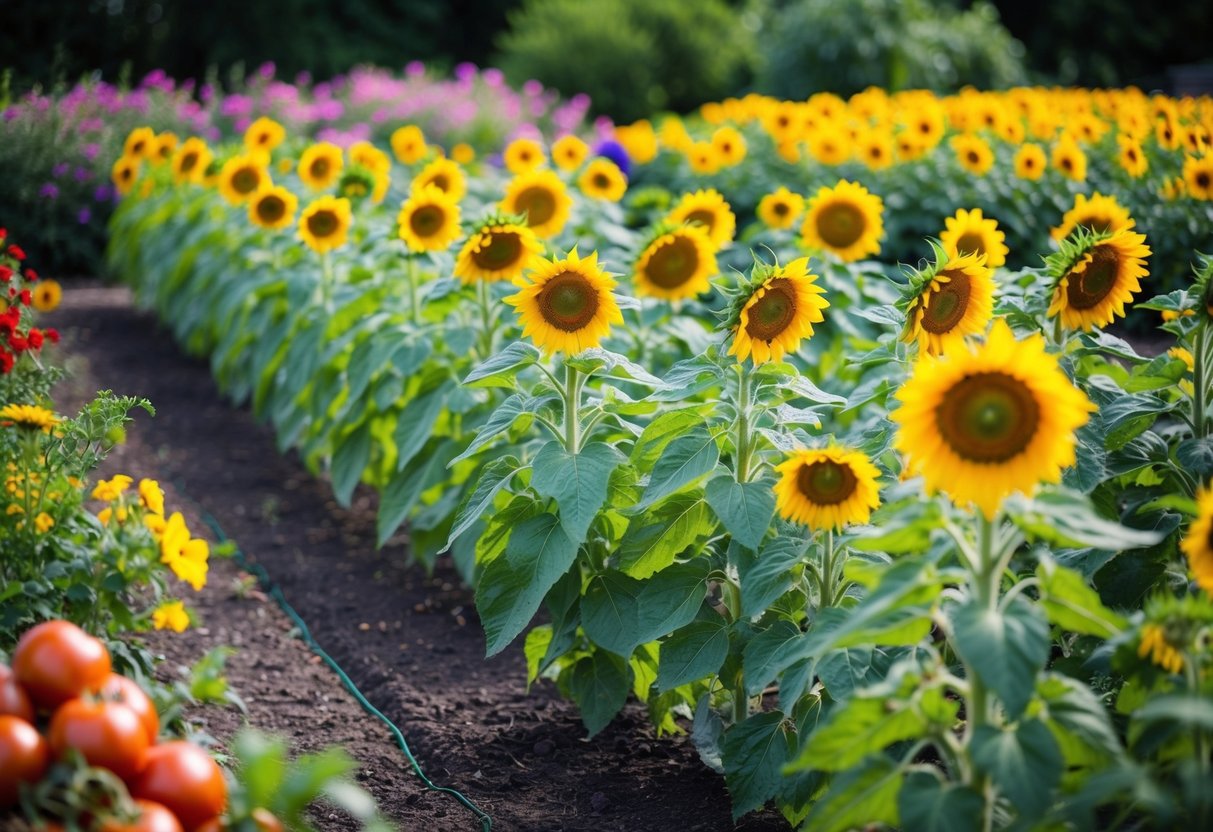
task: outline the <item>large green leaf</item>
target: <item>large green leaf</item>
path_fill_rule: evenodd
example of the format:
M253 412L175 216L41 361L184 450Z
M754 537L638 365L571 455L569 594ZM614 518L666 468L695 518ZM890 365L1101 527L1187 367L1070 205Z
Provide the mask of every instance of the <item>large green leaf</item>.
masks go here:
M643 509L693 482L714 469L719 459L719 450L716 439L706 428L696 428L672 441L664 450L653 466L649 482L637 507Z
M362 475L370 460L372 439L369 424L364 423L345 437L334 453L332 461L331 473L334 496L340 505L348 508L354 490L360 481Z
M781 618L774 621L771 626L761 631L746 644L743 653L743 664L747 694L757 695L781 672L802 656L801 645L804 635L799 626L789 620Z
M1009 800L1022 822L1029 822L1040 817L1051 805L1053 789L1060 783L1063 768L1061 752L1054 737L1045 724L1038 719L1030 718L1004 730L988 725L978 726L971 739L971 753L975 767L990 778L997 787Z
M639 626L638 602L643 586L642 582L620 572L608 570L592 578L586 590L582 602L582 625L586 634L594 643L615 653L625 659L629 657L636 646L645 640Z
M722 747L726 781L732 800L732 812L734 821L749 812L759 808L776 796L781 785L781 772L792 751L791 739L784 727L784 715L778 711L767 711L749 717L743 722L734 725L726 731Z
M448 544L462 534L491 506L498 493L507 486L512 478L525 467L515 456L506 456L491 461L483 470L475 486L466 496L456 515L448 540Z
M579 542L583 541L590 525L606 500L610 475L625 457L614 448L602 442L589 443L576 454L570 454L560 442L553 440L543 446L534 459L531 485L541 496L556 500L561 521L570 537Z
M606 651L598 650L590 656L580 659L572 669L569 687L572 697L580 709L583 723L591 737L601 731L622 708L626 701L631 684L629 664L623 659Z
M377 544L382 546L395 532L408 516L421 494L442 471L457 449L454 442L447 438L432 442L421 463L394 475L382 492L377 519Z
M1061 566L1046 558L1041 561L1036 570L1036 576L1040 583L1042 605L1050 621L1066 630L1107 639L1127 628L1127 623L1124 618L1106 607L1095 590L1089 587L1079 573Z
M677 631L661 644L660 659L657 681L659 690L664 691L701 679L718 671L727 657L729 648L728 627L723 619L716 620L709 619L693 622Z
M540 351L531 344L524 342L514 342L505 347L477 366L465 378L463 384L475 387L512 387L514 378L521 369L535 363L540 358Z
M968 787L944 782L934 772L916 771L906 777L898 797L899 814L903 828L917 832L970 832L981 828L984 803L982 796Z
M1044 490L1033 498L1019 496L1008 499L1005 504L1008 515L1015 523L1032 537L1063 547L1078 547L1089 546L1102 549L1127 550L1153 545L1164 536L1154 531L1133 529L1099 516L1087 496L1061 488Z
M849 699L855 691L883 680L895 660L907 652L907 648L853 647L829 652L817 663L816 673L832 699L839 701Z
M640 642L648 642L668 634L692 621L702 607L706 596L706 581L709 565L707 558L695 558L685 563L675 564L654 574L644 581L638 596L638 635Z
M401 470L410 463L428 439L452 389L454 383L449 380L434 388L427 390L410 401L399 414L394 435L398 455L396 462L397 470Z
M695 494L676 495L645 514L633 517L621 541L616 556L619 567L628 574L643 579L669 566L680 553L708 536L714 529L705 500Z
M741 594L742 616L749 617L762 613L775 600L793 587L798 576L793 574L793 568L802 563L805 542L792 537L778 536L766 542L757 556L745 549L738 552L738 566Z
M1035 606L1020 596L1003 610L991 609L973 599L951 611L952 639L958 653L968 666L972 668L980 680L998 696L1012 718L1018 717L1027 705L1035 686L1037 674L1042 670L1049 654L1050 640L1048 623Z
M895 827L899 826L897 798L902 785L903 771L886 757L874 756L861 766L842 773L834 779L826 793L815 803L802 828L816 832L844 832L885 824Z
M796 760L789 766L790 770L811 769L835 772L845 771L857 765L867 756L881 752L894 743L921 736L928 727L926 722L907 702L883 698L853 698L834 708L823 723L809 736Z
M765 481L740 483L728 475L720 475L708 482L705 492L707 501L730 534L743 546L749 549L757 549L771 524L776 504L772 483Z

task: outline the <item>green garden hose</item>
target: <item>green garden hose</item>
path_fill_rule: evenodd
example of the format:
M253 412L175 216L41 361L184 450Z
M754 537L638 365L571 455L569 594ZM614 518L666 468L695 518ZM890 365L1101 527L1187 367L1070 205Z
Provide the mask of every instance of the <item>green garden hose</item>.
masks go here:
M382 722L393 735L397 743L413 770L427 789L451 796L475 815L480 821L482 832L491 832L492 818L470 799L456 789L436 785L427 777L411 750L401 729L369 701L339 664L321 646L312 635L304 620L286 599L280 587L273 581L263 566L249 561L241 549L227 537L218 521L184 490L178 482L176 489L198 508L204 521L220 543L231 543L233 548L233 558L240 568L256 577L263 591L274 600L299 631L301 639L316 655L320 657L337 676L345 688L367 712Z

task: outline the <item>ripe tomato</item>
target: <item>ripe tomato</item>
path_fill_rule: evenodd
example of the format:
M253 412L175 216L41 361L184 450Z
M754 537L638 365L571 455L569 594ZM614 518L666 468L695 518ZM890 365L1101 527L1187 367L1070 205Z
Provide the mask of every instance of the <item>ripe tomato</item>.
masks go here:
M20 785L24 783L31 784L38 782L44 774L49 764L49 751L45 741L33 725L13 715L0 715L0 810L16 805Z
M144 757L150 745L144 725L134 711L124 705L114 702L98 702L76 699L64 704L53 716L49 733L50 746L57 757L64 755L69 748L78 750L90 765L108 769L124 781L130 781L142 770Z
M110 658L105 645L68 621L49 621L31 628L20 639L13 655L13 671L18 682L24 687L36 706L50 711L89 690L94 690L104 683L111 670Z
M156 744L159 732L159 720L154 704L144 691L134 681L112 672L97 693L103 701L114 701L125 705L137 714L147 733L150 746Z
M184 741L173 741L156 746L146 751L144 771L131 784L131 794L136 797L161 803L176 815L186 830L194 830L223 813L227 802L227 787L222 770L206 752L198 746Z
M219 817L215 817L196 828L191 832L224 832L227 828Z
M100 828L100 832L184 832L182 825L174 814L161 804L145 800L135 799L134 804L139 813L139 817L134 822L126 822L115 819L109 819L103 822Z
M0 664L0 715L12 715L30 723L35 722L35 712L29 696L16 680L12 672L8 666Z

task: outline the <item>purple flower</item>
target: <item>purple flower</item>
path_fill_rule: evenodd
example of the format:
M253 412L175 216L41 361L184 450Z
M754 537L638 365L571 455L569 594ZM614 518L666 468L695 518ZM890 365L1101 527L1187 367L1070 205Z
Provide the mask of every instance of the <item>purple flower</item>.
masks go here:
M200 88L199 97L204 103L208 103L215 97L215 88L210 84L205 84Z
M77 214L77 220L80 225L87 225L91 220L92 216L91 209L86 206L80 209Z
M630 159L626 151L622 145L613 140L607 139L598 143L594 150L594 155L606 158L615 163L626 177L630 170Z
M538 96L542 93L544 88L543 85L540 81L534 79L530 79L523 83L523 92L530 97Z
M79 124L79 130L82 132L97 132L102 131L105 125L103 119L94 117L81 120Z
M471 81L477 76L477 68L475 64L468 62L461 62L455 66L454 71L455 78L461 81Z
M276 71L276 67L275 63L271 61L267 61L258 68L257 73L260 77L267 80L273 78Z
M59 188L53 183L48 182L42 185L39 190L39 196L51 200L56 199L59 195Z
M422 76L425 74L425 65L422 61L416 60L408 62L405 68L406 75L410 78L414 78Z
M247 96L238 94L233 94L226 97L223 101L220 107L220 112L222 116L233 118L246 117L252 112L253 106L253 102L251 98Z
M73 173L74 179L78 182L84 182L90 180L93 176L93 172L88 168L81 166L77 166Z
M107 184L101 184L94 192L94 200L99 203L103 203L113 198L114 194L113 188Z
M55 178L62 178L68 171L70 166L65 162L55 163L52 169L52 176Z
M489 87L498 88L504 84L504 74L500 69L494 68L486 68L482 75L484 81Z

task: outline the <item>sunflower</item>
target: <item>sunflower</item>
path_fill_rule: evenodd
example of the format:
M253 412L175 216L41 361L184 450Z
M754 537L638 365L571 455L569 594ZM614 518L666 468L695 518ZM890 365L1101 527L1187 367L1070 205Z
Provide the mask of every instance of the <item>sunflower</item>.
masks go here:
M466 284L478 279L491 282L515 280L539 259L542 252L542 245L530 227L500 217L489 217L470 234L457 257L454 274Z
M790 521L804 524L814 531L841 530L845 525L867 523L873 510L879 507L878 470L862 452L845 448L831 447L819 450L799 450L775 468L781 477L774 487L779 515Z
M715 248L720 249L732 241L735 233L736 219L730 207L721 194L714 189L708 189L685 194L665 218L666 222L677 225L685 223L702 225L707 230L709 238Z
M243 139L245 147L248 152L266 156L279 145L281 144L285 137L285 130L282 125L270 118L263 116L252 122L245 131Z
M1055 282L1048 316L1059 314L1063 325L1072 329L1080 328L1085 331L1110 324L1116 316L1125 316L1125 306L1141 288L1140 278L1148 276L1145 260L1151 253L1143 235L1129 230L1098 234L1081 230L1062 244L1061 250L1046 260Z
M620 126L615 129L615 138L624 148L630 159L639 164L647 164L656 157L658 150L658 138L649 120L640 120L630 125Z
M139 157L124 155L115 162L111 170L111 178L118 194L124 196L130 192L138 178L140 171L141 161Z
M512 215L525 215L527 224L538 237L545 239L560 233L568 220L572 204L572 200L563 181L553 171L540 169L521 174L509 183L500 207L504 213Z
M864 132L856 142L856 156L871 170L876 171L886 169L893 164L895 157L892 137L886 132L879 130L870 130Z
M461 212L459 204L435 185L428 185L420 189L411 191L408 199L403 203L397 219L399 236L412 252L446 250L459 237Z
M10 404L0 408L0 423L7 425L29 430L39 430L47 433L61 421L51 410L35 405Z
M813 335L813 324L824 321L822 311L830 305L822 296L824 290L816 284L817 276L808 271L808 257L793 260L785 266L756 265L748 283L735 298L733 306L737 311L731 314L727 326L735 333L728 354L736 355L739 363L751 356L755 365L782 360L785 353L795 353L801 341Z
M991 269L1005 265L1009 249L1005 244L1005 233L999 230L997 221L983 216L981 209L966 210L960 208L955 215L945 220L945 229L940 235L940 241L948 253L954 255L967 253L984 254L986 259L985 265Z
M423 159L428 151L424 134L420 127L409 124L398 128L390 135L390 145L395 156L402 164L411 165L416 163Z
M536 140L524 137L513 140L503 151L503 160L508 170L515 175L526 173L542 165L546 160L542 145Z
M707 176L717 173L722 165L720 155L716 148L708 141L699 141L691 144L684 152L692 171L697 174Z
M1166 628L1158 624L1151 623L1142 627L1141 642L1138 649L1138 657L1144 659L1148 657L1152 663L1173 674L1177 674L1183 671L1185 662L1182 654L1167 638Z
M807 144L810 153L818 162L824 165L840 165L852 157L852 143L849 135L838 128L830 126L819 129L814 135L809 137Z
M146 126L133 129L125 141L123 155L133 159L140 160L151 157L156 143L156 134L151 128Z
M349 199L355 204L376 192L378 186L376 176L374 172L360 164L352 164L344 168L335 190L336 195Z
M696 224L673 228L661 226L652 241L643 249L634 266L633 278L636 295L676 300L691 298L709 290L709 278L718 271L714 248L705 228Z
M348 154L351 164L360 165L375 174L377 178L381 176L390 175L391 161L388 155L371 143L366 141L359 141L350 146Z
M907 457L907 473L924 475L927 492L945 491L959 504L975 503L987 518L993 518L1003 498L1014 492L1028 491L1039 482L1059 482L1063 468L1075 463L1075 431L1086 423L1095 407L1068 379L1038 333L1017 342L1009 326L1001 318L995 322L983 346L937 356L921 356L897 397L903 404L889 416L899 427L894 446Z
M1204 155L1202 156L1186 156L1184 160L1183 175L1187 193L1193 198L1201 200L1213 200L1213 155Z
M219 174L219 189L224 198L233 205L241 204L257 192L271 184L269 174L262 162L252 155L241 155L229 159L223 166Z
M248 202L248 213L251 222L260 227L268 229L282 229L288 227L293 221L298 202L297 197L282 186L271 186L256 193Z
M553 143L551 150L553 160L558 167L566 171L575 170L583 164L589 153L589 148L584 141L574 135L570 134L562 137Z
M1119 147L1118 162L1124 171L1133 178L1138 178L1145 174L1149 167L1149 163L1139 140L1131 136L1118 135L1117 140Z
M349 230L353 220L351 206L348 199L323 196L313 201L303 210L298 223L300 237L311 249L319 253L325 253L342 246L347 242Z
M461 165L467 165L472 163L476 157L476 151L469 143L461 142L454 145L451 149L451 159Z
M798 194L792 192L782 186L774 192L766 195L760 201L757 208L757 214L760 220L772 229L786 229L792 227L804 209L804 198Z
M995 159L994 154L989 145L983 138L973 134L963 134L952 137L951 145L958 161L964 169L975 175L981 176L986 174L992 167Z
M157 136L149 158L154 164L158 165L171 160L179 143L179 139L177 135L169 130L161 133Z
M308 188L315 191L328 189L340 178L344 164L343 154L340 147L328 142L318 142L308 147L303 153L299 161L298 172L299 177Z
M424 167L413 180L410 186L411 191L432 184L440 189L457 202L463 199L467 189L466 176L460 166L455 161L444 158L436 158Z
M1032 181L1038 180L1043 176L1046 165L1046 157L1040 145L1033 143L1025 143L1017 150L1014 157L1015 172L1018 177Z
M1077 194L1072 208L1064 214L1060 225L1050 231L1052 238L1059 241L1069 236L1078 228L1084 228L1097 233L1112 233L1133 228L1135 224L1129 213L1128 209L1120 205L1114 196L1105 196L1096 191L1089 199L1085 194Z
M711 144L716 152L720 165L727 167L735 166L745 159L747 148L745 139L737 129L731 126L724 126L715 130L711 138Z
M623 324L622 313L612 292L617 283L598 266L596 251L586 258L579 258L575 247L564 260L541 260L528 275L515 277L513 281L521 290L504 301L517 309L524 337L530 337L547 355L557 351L573 354L598 346L609 332L611 324Z
M1187 557L1189 568L1198 586L1207 594L1213 596L1213 488L1202 490L1197 498L1198 508L1197 516L1181 543L1181 549Z
M33 287L31 301L36 310L42 312L50 312L58 307L62 298L62 289L60 284L55 280L48 278L43 278Z
M921 350L936 356L963 346L965 337L985 332L993 313L994 282L984 254L969 253L959 254L937 246L935 263L911 278L911 292L906 308L906 323L901 339L908 343L917 342Z
M616 164L608 159L600 157L592 160L577 179L579 189L589 198L617 203L623 197L627 187L627 178Z
M1087 173L1087 157L1079 145L1067 134L1063 134L1052 150L1051 157L1052 165L1064 175L1075 181L1085 181Z
M880 251L880 239L883 235L883 203L880 197L869 192L864 186L841 179L834 188L822 187L808 204L806 216L800 229L805 243L812 247L830 251L847 263Z
M171 165L174 179L178 183L191 183L200 184L205 176L207 170L213 159L213 155L206 143L201 138L192 137L187 139L174 153Z

